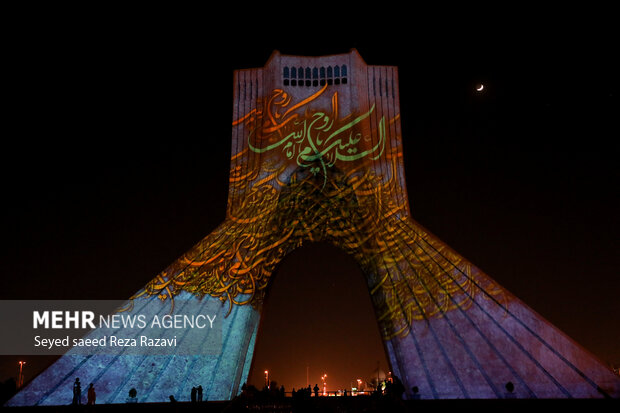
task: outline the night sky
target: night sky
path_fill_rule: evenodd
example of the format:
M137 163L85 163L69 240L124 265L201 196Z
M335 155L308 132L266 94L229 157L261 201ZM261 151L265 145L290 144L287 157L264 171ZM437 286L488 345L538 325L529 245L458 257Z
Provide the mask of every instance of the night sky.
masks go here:
M611 29L602 12L584 17L590 22L557 19L478 25L470 21L457 26L440 19L437 25L398 25L322 28L314 36L286 34L279 25L269 28L250 26L237 38L195 23L170 26L149 20L94 24L90 21L40 27L25 18L5 49L4 112L2 153L2 299L126 299L216 227L225 216L231 138L232 70L263 66L272 53L314 55L345 53L355 47L368 64L398 66L405 167L411 211L414 219L606 363L620 364L620 312L618 264L619 200L618 143L619 132L617 68ZM266 305L250 381L261 387L265 369L271 370L271 378L289 388L305 385L308 365L312 386L327 372L331 388L348 386L353 379L369 377L379 361L382 370L388 369L366 287L354 260L334 247L317 243L293 252L278 268ZM19 356L1 356L0 381L17 375ZM26 382L54 359L26 357ZM482 94L474 91L477 83L484 83Z

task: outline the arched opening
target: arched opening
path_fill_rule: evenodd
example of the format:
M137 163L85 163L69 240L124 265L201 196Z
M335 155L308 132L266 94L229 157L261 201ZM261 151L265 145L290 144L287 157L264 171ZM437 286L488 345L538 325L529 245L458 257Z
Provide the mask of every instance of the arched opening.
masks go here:
M383 342L378 327L365 278L353 258L327 242L306 243L285 258L274 272L265 300L248 383L260 389L265 385L265 371L269 370L269 380L277 382L277 386L283 385L286 391L317 384L322 389L321 375L327 374L327 391L335 391L359 387L357 380L361 380L366 390L379 371L381 378L389 369Z

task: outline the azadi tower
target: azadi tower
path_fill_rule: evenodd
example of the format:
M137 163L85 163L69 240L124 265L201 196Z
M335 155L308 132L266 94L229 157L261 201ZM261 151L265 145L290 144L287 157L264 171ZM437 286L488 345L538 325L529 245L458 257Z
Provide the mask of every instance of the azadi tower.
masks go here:
M124 403L130 388L136 388L139 402L161 402L173 395L179 400L187 400L192 386L202 384L205 400L226 400L237 396L248 377L265 294L276 266L288 253L308 242L328 241L353 256L364 273L392 371L408 390L417 385L421 399L506 398L506 383L514 384L514 398L620 398L620 380L609 368L411 218L406 191L399 105L397 67L367 65L355 50L347 54L312 57L282 55L275 51L264 67L235 71L229 192L226 219L215 230L157 276L128 301L130 313L165 314L191 299L222 320L222 349L214 354L127 354L123 348L115 354L78 354L71 350L14 396L8 405L49 405L70 403L72 382L79 376L85 399L88 382L95 383L98 403ZM191 340L204 343L208 337L192 336Z

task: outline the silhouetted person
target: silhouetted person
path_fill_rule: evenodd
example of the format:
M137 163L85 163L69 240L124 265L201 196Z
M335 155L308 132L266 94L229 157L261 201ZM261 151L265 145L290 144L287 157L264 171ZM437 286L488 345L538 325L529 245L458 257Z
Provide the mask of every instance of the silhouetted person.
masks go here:
M198 402L202 402L203 396L203 389L201 385L199 385L197 389L197 398Z
M420 399L419 388L417 386L413 386L412 389L412 394L413 392L412 399L416 400L419 399Z
M393 391L393 387L392 383L388 380L386 380L385 383L385 389L384 393L385 395L390 397L394 397Z
M177 402L174 396L172 394L171 396L170 394L169 399L171 403L175 403Z
M131 388L128 393L127 403L137 403L137 391L135 388Z
M96 400L96 394L95 389L93 385L93 383L90 383L87 394L87 405L94 405Z
M348 390L344 389L344 394L345 398L347 395L347 391Z
M313 388L315 396L316 397L318 397L318 393L319 389L318 384L315 384L314 388Z
M75 405L81 405L81 385L78 377L76 379L73 385L73 400L72 404Z
M196 387L192 387L191 392L191 402L196 402L197 390L197 388Z
M514 390L514 385L511 381L507 382L505 386L507 393L505 394L505 398L515 398L515 396L513 392Z
M396 398L398 400L402 400L402 396L405 391L405 388L398 376L394 375L393 376L393 383L391 384L391 388L392 396Z

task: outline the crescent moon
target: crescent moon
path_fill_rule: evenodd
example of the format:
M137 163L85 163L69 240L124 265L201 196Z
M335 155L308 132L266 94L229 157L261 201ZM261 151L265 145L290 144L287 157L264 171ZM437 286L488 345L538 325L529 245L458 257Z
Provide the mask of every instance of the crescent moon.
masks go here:
M478 91L482 91L484 89L484 85L483 84L479 84L479 86L475 89Z

